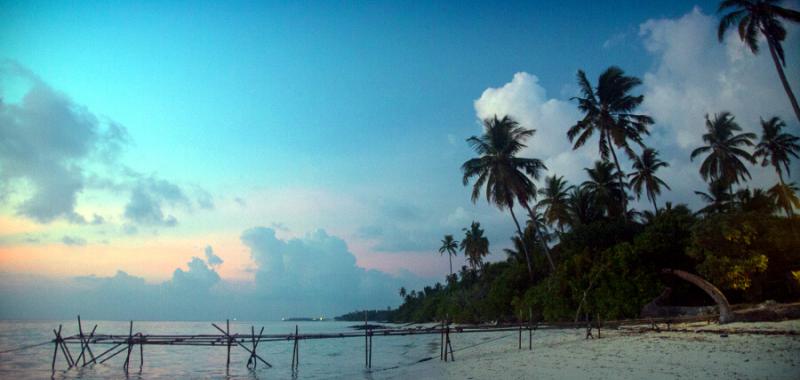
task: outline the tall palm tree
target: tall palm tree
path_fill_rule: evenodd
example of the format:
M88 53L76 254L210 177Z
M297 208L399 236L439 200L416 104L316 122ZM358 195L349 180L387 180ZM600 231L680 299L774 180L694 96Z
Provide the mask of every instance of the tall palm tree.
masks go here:
M704 202L708 204L708 205L697 212L699 214L710 214L729 211L733 196L728 191L728 184L721 180L716 180L709 183L709 193L695 191L695 194L699 195Z
M469 264L474 270L482 267L484 257L489 254L489 241L484 235L484 230L480 228L480 223L473 221L469 229L464 228L465 235L460 244L460 248L464 253L467 258Z
M452 268L452 256L455 256L457 253L458 245L458 241L454 240L453 236L448 234L443 237L445 238L441 241L442 245L438 250L441 256L444 252L448 252L449 261L450 275L452 276L453 273Z
M524 234L514 212L515 201L530 211L529 202L535 194L535 186L531 179L539 179L541 170L546 170L544 163L540 159L516 157L519 151L525 147L524 141L533 135L535 130L522 128L516 121L506 116L499 120L496 115L494 118L483 120L485 131L481 137L473 136L466 140L474 150L478 153L479 157L470 159L462 165L463 183L466 187L472 177L477 177L473 186L472 201L476 202L480 195L481 191L484 187L487 201L502 210L508 207L520 237ZM529 275L532 281L532 270L529 252L525 252ZM555 268L549 254L549 250L545 250L552 268Z
M633 164L633 169L636 171L627 175L630 177L630 184L638 200L644 187L647 197L652 203L654 208L654 212L658 213L658 207L656 203L656 198L661 192L661 187L670 188L666 183L654 174L660 168L669 166L669 164L658 159L658 151L652 148L645 148L640 157L636 157Z
M565 226L570 224L569 203L569 191L575 187L570 185L564 180L563 176L559 177L554 175L545 178L545 186L537 191L542 198L537 205L537 208L544 208L543 215L547 223L557 226L560 232L563 234Z
M776 206L784 210L789 217L794 216L793 209L796 208L800 208L800 199L797 195L798 191L798 187L793 183L782 184L780 183L769 189L767 193L772 201L776 204Z
M584 225L592 223L598 220L602 217L603 211L598 206L593 194L590 189L583 185L573 188L569 195L569 207L570 219L573 227L577 225Z
M761 120L762 131L761 140L756 146L753 158L762 158L761 166L773 165L778 175L780 184L785 184L782 172L785 169L787 175L790 175L790 155L798 159L798 151L800 151L799 138L788 133L781 133L781 129L787 125L778 117L773 117L767 121Z
M758 34L763 35L766 39L771 56L782 84L788 96L796 116L800 122L800 108L785 75L783 68L786 63L782 45L787 33L781 22L781 18L795 23L800 22L800 12L778 6L779 0L726 0L721 2L717 12L730 11L720 19L718 31L718 40L722 42L726 31L737 23L739 37L754 54L758 54Z
M737 209L743 212L757 212L765 214L772 214L776 208L776 204L764 190L757 188L752 190L748 188L737 191L733 198L733 202Z
M596 161L593 168L584 168L590 178L581 185L590 192L591 192L596 203L600 207L604 210L607 217L621 217L625 212L623 201L625 195L622 184L615 179L618 177L615 173L614 165L608 161Z
M579 70L577 76L582 96L573 98L578 100L578 108L585 116L567 131L567 135L570 141L574 143L573 149L577 149L585 144L596 131L599 135L598 147L601 159L607 162L612 157L617 169L619 187L624 190L624 173L618 159L615 147L620 148L632 159L636 156L629 143L630 140L644 148L643 135L649 135L648 126L652 125L654 121L650 116L632 113L645 100L643 95L636 96L629 94L633 89L641 84L641 80L632 76L626 76L623 70L615 66L611 66L599 76L597 88L593 88L583 71Z
M700 154L709 153L703 161L699 170L703 179L709 182L721 182L727 185L732 196L732 185L751 176L749 172L742 161L755 162L751 154L741 148L754 145L752 140L756 138L755 133L747 133L733 134L743 129L735 122L733 115L729 112L724 111L719 114L715 114L713 120L706 114L706 127L707 133L703 134L702 139L707 145L699 147L692 151L690 158L692 160Z
M399 290L399 294L401 297L401 298L405 299L407 295L407 292L405 287L401 287Z

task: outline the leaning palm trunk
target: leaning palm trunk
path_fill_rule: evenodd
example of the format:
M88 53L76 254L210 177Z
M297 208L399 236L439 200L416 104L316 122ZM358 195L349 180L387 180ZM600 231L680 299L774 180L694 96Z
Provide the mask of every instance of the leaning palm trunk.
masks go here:
M790 86L785 75L783 68L780 62L775 48L772 39L768 37L767 41L772 58L778 73L779 77L784 88L788 96L798 121L800 121L800 107ZM761 32L766 36L768 35L762 28Z
M533 282L533 277L531 261L525 242L524 236L517 219L513 210L513 206L509 206L509 209L517 230L520 237L521 244L526 260L528 272L530 281Z
M618 171L618 180L622 194L621 204L623 217L627 220L627 196L623 179L624 173L622 170L613 145L609 135L606 135L606 139L610 149L616 166Z
M556 268L552 259L551 254L543 233L540 231L539 227L536 223L536 216L532 209L525 203L524 206L528 212L534 226L534 230L536 234L541 241L543 249L550 265L552 271L554 272ZM520 233L521 238L523 233ZM523 243L524 243L524 238L522 239ZM519 229L519 226L516 227Z
M719 308L720 314L719 320L721 324L729 323L734 321L734 316L731 311L730 306L724 294L715 286L701 277L681 270L671 269L663 269L662 272L674 275L691 283L700 288L710 296L717 304Z

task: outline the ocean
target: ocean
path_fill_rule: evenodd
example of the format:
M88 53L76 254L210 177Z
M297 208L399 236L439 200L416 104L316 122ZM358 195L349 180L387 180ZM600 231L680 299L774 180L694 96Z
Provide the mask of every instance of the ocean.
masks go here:
M257 354L274 366L270 369L260 363L254 371L245 367L250 354L238 346L231 347L231 366L226 372L226 350L224 346L210 347L166 346L144 345L144 365L139 369L139 347L133 351L127 379L260 379L264 378L327 379L331 378L370 379L376 373L414 364L421 359L439 355L439 335L432 335L373 337L372 370L367 372L364 365L364 338L301 340L299 344L300 358L298 371L292 372L291 367L293 345L292 341L262 342L258 347ZM54 344L47 344L24 350L0 354L0 379L38 379L49 378L62 379L116 379L126 377L122 366L125 358L123 353L102 364L69 369L59 350L54 374L51 370ZM0 351L12 350L17 347L45 342L54 339L53 329L63 324L62 337L78 333L77 320L59 321L0 321ZM291 334L298 325L299 333L353 332L351 326L359 322L318 321L310 322L252 321L231 321L231 333L249 334L251 325L256 326L256 334L264 325L264 334ZM134 321L134 333L153 334L219 334L211 322L161 321ZM129 321L104 321L82 320L85 334L97 323L97 333L128 335ZM93 344L92 348L96 355L111 346ZM79 345L70 345L73 358L78 358ZM225 321L212 321L224 328Z

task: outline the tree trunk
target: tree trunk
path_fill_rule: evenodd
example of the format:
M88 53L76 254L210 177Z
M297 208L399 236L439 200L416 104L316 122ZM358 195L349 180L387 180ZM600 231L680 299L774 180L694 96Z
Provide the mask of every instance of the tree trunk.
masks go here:
M653 206L654 206L654 210L655 214L653 215L658 215L658 208L656 202L655 197L653 197L651 198L652 202Z
M720 313L720 325L734 321L734 316L730 308L730 306L724 294L715 286L701 277L681 270L671 269L663 269L662 272L674 275L691 283L700 288L710 296L715 302L718 305Z
M769 37L762 28L761 32L766 36L767 41L771 55L779 76L782 84L788 96L793 109L798 121L800 121L800 107L790 86L785 75L783 68L780 62L775 48L774 43L770 37Z
M449 262L450 276L452 276L452 255L450 251L448 251Z
M627 194L625 190L625 186L623 181L624 173L622 170L615 151L613 143L610 138L611 137L606 133L606 140L608 144L612 154L616 166L618 170L618 180L620 187L620 191L622 191L622 200L621 198L622 214L624 219L627 220Z
M532 283L533 281L532 267L531 263L530 256L528 252L523 233L518 222L513 210L513 204L509 208L512 217L521 240L521 245L526 259L527 267L529 274L529 278Z
M529 216L534 226L534 230L538 236L541 241L543 249L553 272L556 270L555 266L551 256L549 246L548 246L543 233L539 229L536 223L536 216L532 209L527 204L523 204L524 208L528 211Z

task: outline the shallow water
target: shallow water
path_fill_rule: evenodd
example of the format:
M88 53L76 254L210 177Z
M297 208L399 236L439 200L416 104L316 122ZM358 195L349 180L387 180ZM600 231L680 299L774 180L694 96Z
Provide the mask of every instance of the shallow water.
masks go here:
M144 346L144 364L140 370L138 346L132 351L130 368L127 379L237 379L288 378L311 379L342 378L372 378L372 374L385 369L412 364L424 358L439 355L439 335L428 335L398 336L387 337L375 336L373 342L372 372L364 370L364 338L300 340L300 365L296 373L290 370L293 345L291 341L263 342L258 345L258 354L274 367L269 369L260 362L256 370L247 369L246 364L249 354L239 346L231 347L231 368L226 372L226 346L210 347L166 346ZM17 352L0 354L0 379L39 379L52 377L56 379L106 379L127 377L121 366L125 359L124 352L103 364L69 369L59 350L54 374L51 370L54 345L48 344ZM62 337L78 333L77 321L0 321L0 351L51 340L59 324L63 324ZM281 322L269 321L255 322L231 321L231 333L249 334L251 325L255 325L257 333L263 325L265 334L290 334L298 324L300 333L343 332L353 330L347 327L357 322ZM219 334L208 322L154 321L134 322L134 333L153 334ZM84 333L97 323L97 333L128 335L128 321L101 321L83 320ZM111 346L94 344L91 349L97 354ZM78 344L70 346L73 358L77 358L80 349ZM214 321L221 326L224 322Z

